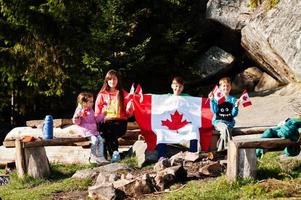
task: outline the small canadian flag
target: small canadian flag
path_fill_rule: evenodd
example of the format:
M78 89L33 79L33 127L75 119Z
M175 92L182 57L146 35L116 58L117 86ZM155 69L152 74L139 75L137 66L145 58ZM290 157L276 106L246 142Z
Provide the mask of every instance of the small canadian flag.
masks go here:
M130 91L128 94L125 98L129 98L129 99L133 98L133 96L135 92L134 83L132 83Z
M240 98L241 102L244 108L245 107L252 105L251 99L250 98L247 92L247 90L244 90Z
M212 94L213 93L216 100L217 100L218 104L220 104L224 102L225 102L226 98L225 100L225 97L220 90L218 86L219 85L215 85L214 89L212 90Z
M136 89L135 93L139 95L140 99L139 100L140 104L143 100L143 95L142 88L139 83L136 88Z

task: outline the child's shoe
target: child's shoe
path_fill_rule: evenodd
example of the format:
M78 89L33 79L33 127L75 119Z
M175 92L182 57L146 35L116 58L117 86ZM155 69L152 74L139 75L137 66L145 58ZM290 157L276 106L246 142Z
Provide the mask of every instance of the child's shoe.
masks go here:
M97 157L96 160L97 164L100 165L104 165L109 163L109 161L108 161L103 157Z
M112 157L111 161L112 163L120 161L120 155L118 151L114 151Z
M92 154L89 158L89 163L92 164L97 164L97 157L93 155Z

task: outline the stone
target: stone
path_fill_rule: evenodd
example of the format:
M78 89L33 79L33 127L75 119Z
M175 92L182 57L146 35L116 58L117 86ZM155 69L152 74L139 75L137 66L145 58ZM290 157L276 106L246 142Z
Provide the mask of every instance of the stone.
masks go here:
M240 93L245 89L249 91L253 91L255 87L260 80L261 76L262 78L263 73L261 70L256 67L249 67L242 72L237 75L233 81L232 85L232 89L231 91L235 93Z
M255 92L264 91L275 89L278 87L279 87L279 82L270 76L266 73L263 73L263 74L260 79L254 90Z
M187 180L187 171L182 167L184 166L173 166L171 167L170 167L158 172L155 178L156 185L158 189L162 191L163 190L168 188L173 184L176 182L182 182L186 180Z
M168 158L164 158L160 160L154 165L153 169L154 169L155 172L156 170L156 172L161 171L171 166L171 163L169 159Z
M204 166L199 169L199 173L203 175L215 177L215 176L219 176L223 170L223 166L218 162L211 162L211 163Z
M250 17L250 15L253 11L248 5L249 2L245 0L209 0L207 4L206 16L207 18L215 20L228 27L234 30L240 30L247 24Z
M83 170L78 170L73 174L72 178L81 179L89 178L94 179L98 174L97 170L95 169L81 169Z
M213 46L200 57L196 63L195 66L194 71L195 69L195 74L200 76L200 78L208 78L214 76L215 76L219 73L224 73L229 71L232 69L235 59L235 57L229 53L218 47L214 46Z
M242 38L242 47L246 50L249 57L259 64L261 68L282 84L285 84L301 80L301 22L301 15L300 13L301 5L300 1L294 0L281 0L275 7L269 10L259 7L252 15L248 24L241 30Z
M88 196L93 199L114 200L117 199L123 199L125 195L124 196L124 192L117 190L114 188L112 183L103 183L101 184L96 185L89 187L88 188Z

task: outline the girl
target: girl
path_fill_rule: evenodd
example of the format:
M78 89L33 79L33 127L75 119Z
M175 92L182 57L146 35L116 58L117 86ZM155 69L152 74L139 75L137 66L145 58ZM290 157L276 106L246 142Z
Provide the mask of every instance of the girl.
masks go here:
M100 134L97 129L97 122L103 121L105 113L95 116L95 114L92 107L93 107L93 94L85 92L83 92L78 95L77 100L78 105L73 116L72 120L74 124L78 125L81 133L81 136L86 137L91 137L91 155L89 159L89 162L91 162L99 164L104 164L108 162L104 157L103 154L103 140Z
M112 162L116 162L119 158L118 147L118 138L125 134L127 129L127 118L132 114L130 110L126 111L128 100L129 99L125 98L128 94L122 87L121 80L119 74L114 70L109 70L106 75L101 89L97 97L95 105L95 111L96 115L103 115L106 111L106 115L104 121L101 127L103 132L103 134L105 141L105 156L107 159L107 150L110 155L112 159ZM114 152L114 158L112 156Z

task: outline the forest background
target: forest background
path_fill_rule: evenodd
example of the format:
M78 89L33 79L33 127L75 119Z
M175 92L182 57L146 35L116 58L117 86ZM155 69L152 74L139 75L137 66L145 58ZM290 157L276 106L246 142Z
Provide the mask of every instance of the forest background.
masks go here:
M132 83L141 84L144 93L167 93L171 91L170 86L171 77L181 74L188 83L185 91L196 96L208 95L198 89L199 79L203 78L196 67L198 59L209 47L222 40L219 36L220 31L211 25L216 23L205 18L206 5L207 1L199 0L163 0L159 1L147 0L91 0L85 1L67 0L0 0L0 82L1 86L0 95L0 124L22 125L26 120L35 119L42 119L47 114L51 114L56 118L66 118L71 117L76 105L76 97L80 91L91 91L96 95L101 87L104 75L110 69L115 69L119 71L123 78L124 89L129 90ZM226 48L232 54L238 54Z

